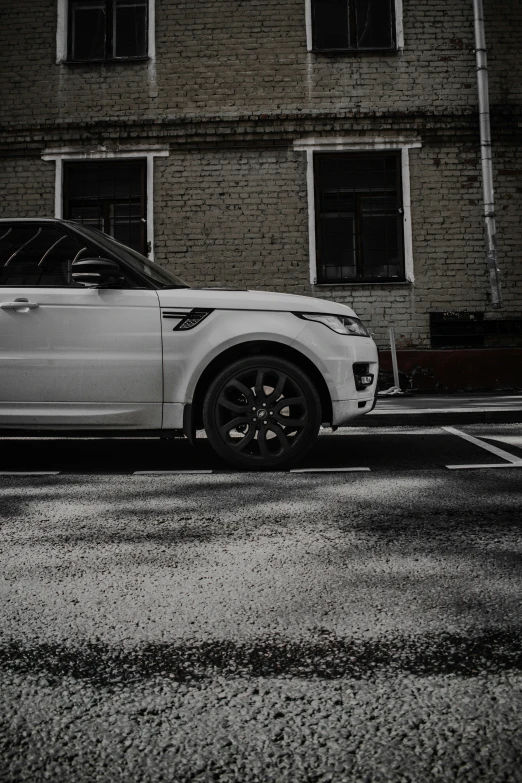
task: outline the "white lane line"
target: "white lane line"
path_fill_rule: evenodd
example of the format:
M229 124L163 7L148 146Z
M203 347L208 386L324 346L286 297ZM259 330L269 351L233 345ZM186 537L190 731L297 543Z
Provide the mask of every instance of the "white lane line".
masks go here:
M520 448L522 447L522 436L500 435L484 434L479 437L489 440L497 441Z
M522 468L522 461L515 463L506 463L484 464L457 465L446 465L446 469L447 468L451 470L468 469L476 469L483 468L481 469L514 468Z
M449 433L457 436L503 459L507 461L510 465L503 464L483 465L447 465L447 469L459 469L485 467L508 467L513 466L518 467L522 467L522 459L506 451L488 443L478 438L468 434L450 426L445 426L441 428Z
M211 474L214 472L211 470L152 470L148 471L136 471L131 475L167 475L190 474Z
M293 473L320 473L325 472L329 473L334 472L364 472L372 470L368 467L336 467L332 468L312 468L292 469L288 472Z
M8 472L0 472L0 476L45 476L60 475L60 471L22 471L18 472L14 471L10 471Z

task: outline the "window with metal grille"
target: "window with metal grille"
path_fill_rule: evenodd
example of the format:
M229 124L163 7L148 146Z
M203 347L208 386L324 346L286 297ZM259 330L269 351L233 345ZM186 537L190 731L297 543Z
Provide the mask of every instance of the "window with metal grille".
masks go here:
M314 153L317 283L396 282L405 280L403 241L401 166L400 152L358 153Z
M69 61L97 61L138 58L147 57L148 0L69 0Z
M114 162L104 161L73 163L65 163L63 189L64 198L63 211L64 217L98 229L108 234L117 240L143 254L147 254L146 217L146 160L127 160Z
M312 0L313 49L317 51L349 51L353 52L379 50L396 50L395 11L395 0Z

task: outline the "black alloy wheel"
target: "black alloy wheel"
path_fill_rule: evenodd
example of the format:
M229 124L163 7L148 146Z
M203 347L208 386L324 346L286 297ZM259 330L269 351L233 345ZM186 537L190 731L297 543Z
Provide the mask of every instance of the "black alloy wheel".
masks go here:
M321 403L316 388L304 372L292 363L284 359L268 356L255 356L237 361L219 373L208 390L203 407L203 420L208 439L217 453L227 461L237 466L253 470L263 470L287 467L301 459L309 450L315 442L321 422Z

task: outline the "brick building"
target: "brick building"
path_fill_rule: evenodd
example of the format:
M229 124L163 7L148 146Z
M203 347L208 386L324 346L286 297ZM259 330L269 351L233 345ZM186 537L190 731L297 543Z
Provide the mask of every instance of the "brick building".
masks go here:
M492 308L485 256L472 0L172 0L0 0L2 53L0 68L0 217L63 216L96 225L150 255L195 285L228 285L281 290L335 299L353 306L386 349L388 325L396 328L405 383L417 388L488 388L522 386L522 220L522 167L519 150L522 133L522 6L519 0L485 0L498 241L504 300L502 310Z

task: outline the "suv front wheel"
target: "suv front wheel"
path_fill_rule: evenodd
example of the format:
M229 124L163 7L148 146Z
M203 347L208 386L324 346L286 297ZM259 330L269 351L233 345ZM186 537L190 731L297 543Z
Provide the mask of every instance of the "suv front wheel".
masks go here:
M315 386L303 371L288 360L265 355L260 355L238 360L221 371L212 383L205 397L203 407L203 421L207 436L212 446L219 455L229 462L239 467L254 470L282 469L294 464L304 456L315 443L321 422L321 402Z

